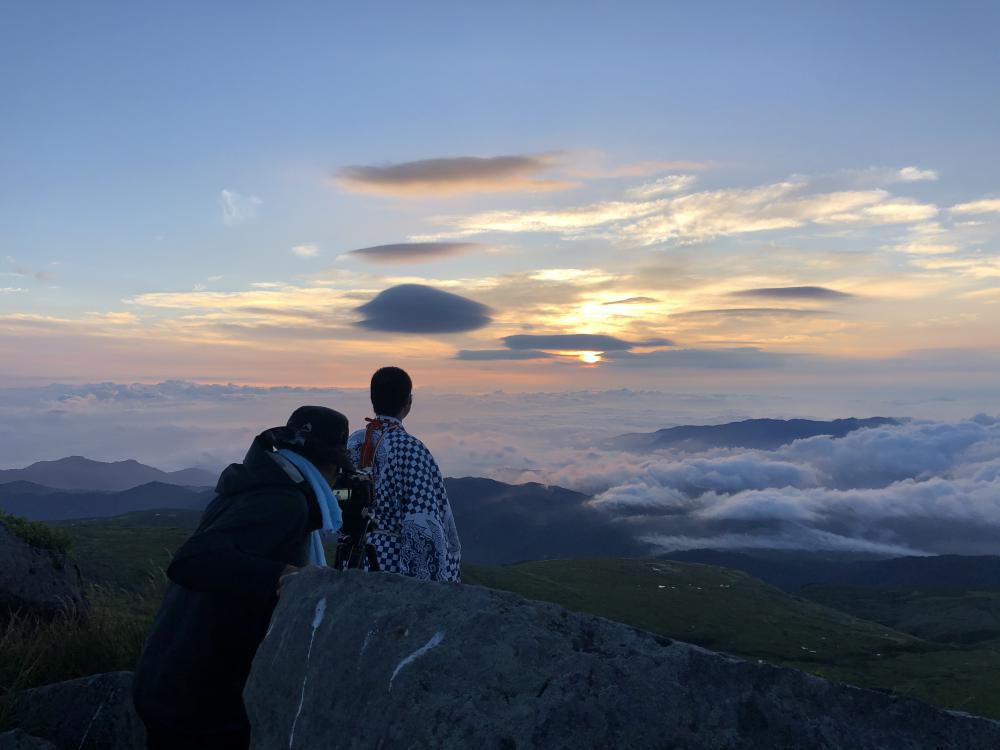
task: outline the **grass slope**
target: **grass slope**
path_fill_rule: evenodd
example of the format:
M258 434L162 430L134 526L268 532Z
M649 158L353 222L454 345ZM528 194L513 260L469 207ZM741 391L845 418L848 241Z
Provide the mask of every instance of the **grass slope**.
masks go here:
M851 586L808 586L799 595L822 605L835 608L861 618L877 622L924 639L943 643L974 644L989 642L1000 643L1000 590L932 589L876 589Z
M966 648L928 642L882 625L856 618L785 593L735 570L659 560L569 560L534 562L505 567L472 567L464 570L465 582L513 591L529 598L555 602L574 610L591 613L674 638L746 658L760 659L854 684L890 690L952 708L1000 718L1000 697L994 691L995 676L1000 668L1000 650L986 647Z
M71 554L85 579L102 585L135 593L145 591L150 578L162 575L173 554L191 534L201 515L200 511L164 510L160 511L143 511L112 518L91 519L61 523L58 528L71 540Z

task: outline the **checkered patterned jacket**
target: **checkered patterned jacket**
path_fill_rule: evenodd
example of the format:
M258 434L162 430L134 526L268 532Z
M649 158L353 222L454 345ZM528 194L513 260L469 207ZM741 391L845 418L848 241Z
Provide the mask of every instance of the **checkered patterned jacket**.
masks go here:
M377 445L373 466L375 493L375 520L379 530L369 537L374 545L381 570L423 579L458 582L460 577L461 547L442 475L433 456L420 440L406 432L398 419L378 416L385 429L373 431L372 439ZM360 453L367 431L359 429L348 438L348 448L356 466L360 466Z

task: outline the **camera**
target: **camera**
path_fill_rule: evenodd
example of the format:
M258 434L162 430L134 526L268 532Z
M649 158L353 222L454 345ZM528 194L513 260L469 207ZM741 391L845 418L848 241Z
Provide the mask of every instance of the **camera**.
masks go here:
M368 535L376 528L372 513L375 499L373 479L370 472L355 471L351 473L342 473L337 479L332 489L341 510L342 524L338 537L335 567L339 569L350 568L360 568L367 559L369 570L379 570L374 548L368 541Z

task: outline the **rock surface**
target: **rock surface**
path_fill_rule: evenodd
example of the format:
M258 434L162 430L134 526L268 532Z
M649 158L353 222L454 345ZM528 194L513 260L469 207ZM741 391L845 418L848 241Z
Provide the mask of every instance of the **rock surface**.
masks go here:
M143 750L145 746L145 730L132 705L131 690L132 676L131 672L113 672L49 685L23 692L19 697L15 711L15 723L19 729L47 740L61 750Z
M20 730L14 730L0 734L0 750L58 750L56 746L46 740L32 736Z
M674 750L848 748L855 750L975 749L1000 747L1000 723L940 710L916 701L830 682L793 670L738 660L595 617L571 613L559 607L480 587L420 582L389 574L352 573L315 572L294 577L283 595L269 633L257 655L245 696L254 731L253 750L328 748L464 748L511 750L535 748L670 748Z
M88 607L79 568L62 552L35 547L15 534L0 520L0 620L4 619L12 612L51 618L65 612L88 613Z

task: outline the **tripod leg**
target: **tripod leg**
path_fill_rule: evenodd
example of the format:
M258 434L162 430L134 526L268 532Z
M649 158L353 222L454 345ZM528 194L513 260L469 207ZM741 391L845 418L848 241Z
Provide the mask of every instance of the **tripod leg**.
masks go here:
M373 544L366 544L365 549L367 559L370 572L379 572L380 568L378 562L377 555Z

